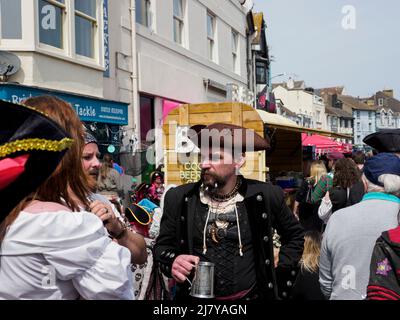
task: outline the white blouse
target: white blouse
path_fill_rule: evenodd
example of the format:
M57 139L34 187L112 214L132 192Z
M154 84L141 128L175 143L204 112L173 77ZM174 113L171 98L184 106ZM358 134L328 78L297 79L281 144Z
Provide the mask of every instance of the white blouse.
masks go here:
M107 232L99 218L92 213L60 211L54 212L30 213L22 211L10 227L2 244L0 255L0 299L119 299L134 299L132 272L130 271L131 257L130 251L114 242L107 236Z

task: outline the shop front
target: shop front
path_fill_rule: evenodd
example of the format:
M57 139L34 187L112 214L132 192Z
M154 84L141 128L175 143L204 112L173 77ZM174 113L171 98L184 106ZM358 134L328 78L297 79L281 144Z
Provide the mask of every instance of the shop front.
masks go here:
M15 103L20 103L26 98L42 95L51 95L56 96L71 104L88 130L90 130L98 140L100 152L108 152L114 155L116 159L121 147L122 135L122 127L128 125L128 104L99 98L76 94L55 90L46 89L38 87L7 83L0 84L0 99Z

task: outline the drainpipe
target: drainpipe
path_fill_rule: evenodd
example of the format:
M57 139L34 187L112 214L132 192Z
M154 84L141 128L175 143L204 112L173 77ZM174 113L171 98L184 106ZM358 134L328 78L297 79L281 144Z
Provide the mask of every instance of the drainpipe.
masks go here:
M132 117L128 120L130 128L133 128L134 134L138 141L138 149L140 149L140 143L141 139L140 134L140 118L138 98L138 77L137 66L136 43L136 5L135 0L131 0L130 6L131 38L132 63L132 72L131 76L132 86L132 95L131 106L133 118Z

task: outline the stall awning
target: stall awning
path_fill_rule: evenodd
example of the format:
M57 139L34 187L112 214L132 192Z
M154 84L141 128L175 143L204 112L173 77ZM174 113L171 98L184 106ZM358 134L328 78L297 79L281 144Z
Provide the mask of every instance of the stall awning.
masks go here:
M313 135L309 135L305 133L302 133L302 146L315 146L315 150L318 154L322 153L326 153L334 151L344 153L348 153L352 151L352 145L350 144L339 142L327 137L315 134Z
M300 126L293 121L286 118L280 115L267 112L263 110L257 109L257 111L261 118L264 123L273 128L275 128L305 133L316 134L324 136L346 139L352 139L352 136L333 132L325 130L321 130L317 129L307 128Z

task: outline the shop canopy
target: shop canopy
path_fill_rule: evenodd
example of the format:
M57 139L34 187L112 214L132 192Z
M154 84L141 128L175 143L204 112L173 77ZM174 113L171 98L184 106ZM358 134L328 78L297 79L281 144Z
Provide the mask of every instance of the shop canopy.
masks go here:
M280 115L267 112L263 110L257 109L258 114L266 125L272 128L283 129L285 130L299 132L311 134L316 134L322 136L344 139L352 139L352 136L344 134L319 129L307 128L300 126L295 122Z
M302 133L302 146L315 146L316 153L320 154L334 151L344 153L348 153L352 151L352 147L351 144L344 143L336 141L328 137L323 136L315 134L311 135L306 133Z

